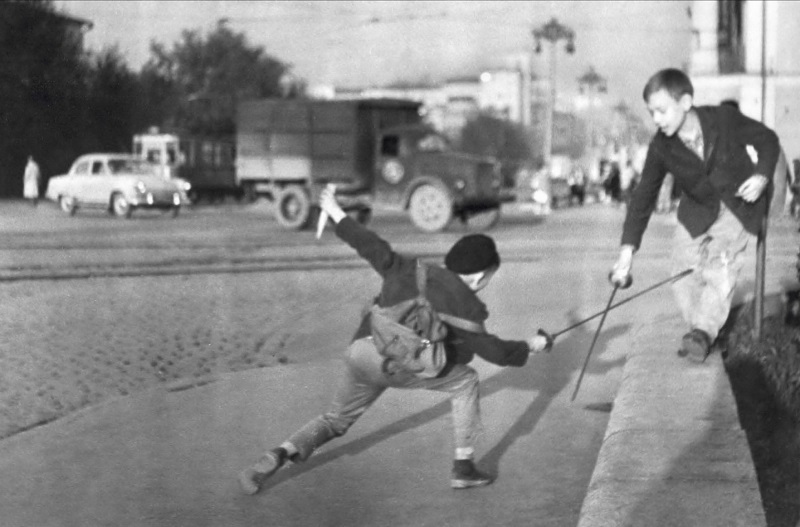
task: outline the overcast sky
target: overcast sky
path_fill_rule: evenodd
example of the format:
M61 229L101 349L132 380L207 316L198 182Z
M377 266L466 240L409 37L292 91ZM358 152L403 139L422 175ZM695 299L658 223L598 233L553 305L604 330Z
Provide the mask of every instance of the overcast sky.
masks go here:
M116 44L136 70L149 58L149 42L154 39L170 46L185 28L211 32L220 18L227 17L231 28L245 33L251 43L263 46L267 53L294 66L293 71L311 84L330 84L349 87L381 86L394 81L435 82L454 77L476 76L484 69L506 66L522 54L533 50L532 29L543 25L554 16L576 32L576 54L566 55L562 41L557 50L558 87L565 92L577 91L577 79L591 65L608 80L611 103L624 99L633 107L643 111L639 93L648 76L662 67L680 67L689 62L691 43L691 26L687 9L692 1L464 1L456 2L260 1L224 0L195 2L177 1L137 1L61 0L55 4L69 15L91 20L95 26L86 36L86 44L93 49ZM532 54L533 71L541 77L547 77L549 53Z

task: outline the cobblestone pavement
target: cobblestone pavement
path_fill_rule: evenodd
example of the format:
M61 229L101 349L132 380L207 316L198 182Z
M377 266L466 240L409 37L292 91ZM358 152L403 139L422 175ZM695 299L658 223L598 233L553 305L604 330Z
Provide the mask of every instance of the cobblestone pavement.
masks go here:
M342 287L342 282L331 282L323 272L299 272L157 276L45 281L0 282L0 421L0 438L60 417L91 404L178 380L200 382L217 374L289 363L308 362L328 354L330 342L344 343L355 326L359 305L370 295L365 280L348 280L349 273L364 273L344 270L339 275L357 286Z

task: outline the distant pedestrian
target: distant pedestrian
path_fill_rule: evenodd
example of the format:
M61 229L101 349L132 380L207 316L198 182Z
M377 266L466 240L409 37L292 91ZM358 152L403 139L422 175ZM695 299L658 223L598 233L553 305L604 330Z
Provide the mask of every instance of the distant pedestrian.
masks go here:
M630 196L632 195L635 188L638 183L639 175L633 166L632 162L629 158L626 162L624 167L621 171L621 186L623 199L626 203L630 200Z
M567 179L570 189L570 201L575 198L580 206L583 206L585 201L586 185L586 177L583 168L577 165L568 175Z
M674 178L674 187L682 193L677 213L679 223L675 231L672 258L674 272L695 269L690 276L673 284L673 293L689 330L682 338L679 356L699 361L705 360L729 315L733 296L748 240L759 232L771 196L775 168L781 150L777 134L765 125L744 115L731 105L694 106L692 83L686 74L676 69L664 69L652 76L645 85L643 98L658 130L650 144L640 182L629 204L623 228L619 258L613 267L610 279L615 286L622 287L629 283L633 255L639 247L666 176L671 173Z
M455 452L450 484L452 488L459 489L488 485L494 478L479 471L473 461L475 442L481 430L478 373L468 365L476 355L499 366L525 366L530 354L548 350L553 343L549 338L538 335L523 341L504 340L487 332L483 325L489 312L476 293L488 285L501 263L493 239L481 234L468 235L457 241L445 256L445 267L429 266L420 274L418 259L395 253L387 242L349 217L337 203L332 190L324 189L320 199L320 207L336 225L334 233L359 253L383 278L381 294L376 300L377 306L386 307L416 298L420 291L418 284L424 284L425 296L445 324L446 332L442 341L429 341L416 351L415 356L443 350L445 359L442 370L427 375L417 374L407 369L399 369L386 353L396 339L379 344L379 335L371 326L374 313L368 312L363 318L346 353L345 371L336 394L327 412L309 421L279 446L264 453L254 465L240 473L239 482L244 492L254 494L259 491L264 481L278 471L287 461L304 462L318 448L329 441L344 434L387 388L431 390L450 394Z
M23 194L24 198L32 200L33 207L36 207L38 203L41 178L41 173L38 165L32 156L29 156L24 173L24 185Z
M620 171L616 163L606 160L602 160L601 163L600 175L603 188L607 198L612 204L619 205L622 200L622 191Z

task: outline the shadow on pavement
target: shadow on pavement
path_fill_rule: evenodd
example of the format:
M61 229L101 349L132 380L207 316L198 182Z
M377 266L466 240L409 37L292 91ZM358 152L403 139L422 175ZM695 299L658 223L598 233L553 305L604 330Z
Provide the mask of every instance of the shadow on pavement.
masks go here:
M481 396L486 397L494 393L511 388L534 393L534 398L522 414L496 445L491 448L478 462L480 467L492 474L497 474L501 458L518 439L531 433L552 402L565 388L569 388L573 373L581 368L594 330L579 328L570 332L568 338L559 339L550 353L538 358L532 358L526 366L519 368L505 368L495 375L481 381ZM427 409L392 423L351 442L317 453L305 462L294 465L270 478L262 489L263 493L286 481L344 456L354 456L376 445L389 438L431 422L448 414L450 410L449 400L445 400ZM597 360L606 351L608 343L629 332L630 324L605 328L599 337L586 373L591 374L603 374L624 364L625 357L610 361ZM576 323L579 319L573 311L570 315L571 323Z

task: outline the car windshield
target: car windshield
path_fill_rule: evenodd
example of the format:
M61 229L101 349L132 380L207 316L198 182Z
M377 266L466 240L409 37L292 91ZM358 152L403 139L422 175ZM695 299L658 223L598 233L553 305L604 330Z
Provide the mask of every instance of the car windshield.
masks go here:
M108 163L109 169L112 174L129 173L147 175L153 175L155 174L153 166L145 161L134 159L109 159Z

